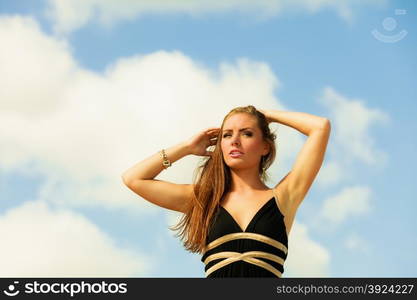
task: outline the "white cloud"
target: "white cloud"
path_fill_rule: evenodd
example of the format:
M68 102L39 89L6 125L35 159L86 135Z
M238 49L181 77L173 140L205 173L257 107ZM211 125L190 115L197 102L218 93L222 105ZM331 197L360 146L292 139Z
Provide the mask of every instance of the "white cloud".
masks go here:
M154 261L152 257L144 256L132 251L120 248L103 232L84 217L68 210L53 210L45 203L41 201L31 201L7 211L4 215L0 215L0 234L2 241L2 247L0 259L0 276L5 277L120 277L139 276L149 270Z
M345 150L344 160L354 157L361 160L366 163L376 166L380 166L384 165L388 156L374 145L374 141L369 133L372 125L379 122L385 124L390 121L390 117L384 112L378 109L374 109L366 107L366 102L360 99L349 99L339 93L333 87L325 87L320 101L330 112L329 118L332 123L332 139ZM346 160L345 164L350 163Z
M344 242L344 246L348 249L355 252L370 253L370 248L369 241L362 238L362 237L355 233L351 233L346 237Z
M324 162L322 167L319 172L317 178L314 182L325 188L331 185L338 183L344 178L345 172L346 171L339 162L335 159L333 160L328 162ZM328 149L325 154L328 155L327 153Z
M352 187L346 187L342 190L336 195L329 197L324 201L323 206L321 210L320 217L326 221L329 221L333 224L338 224L344 221L351 216L361 215L365 214L369 212L371 208L371 188L364 186L354 186Z
M318 242L313 240L309 235L309 231L307 226L298 222L294 222L289 237L288 256L285 263L284 277L329 277L330 257L331 257L329 251L322 245Z
M8 111L25 115L34 119L41 118L43 114L49 113L58 107L63 99L60 97L67 86L66 82L74 75L76 64L70 53L71 49L65 40L52 39L42 34L38 24L32 18L13 17L0 18L0 35L2 42L0 49L0 77L2 81L2 86L0 90L0 111Z
M342 18L351 24L353 20L355 6L373 5L374 6L386 6L388 0L340 0L336 1L328 0L260 0L256 1L228 0L221 1L199 0L188 1L180 0L174 0L170 1L162 0L156 0L152 1L144 0L66 0L49 0L47 8L45 12L46 16L53 21L55 31L62 33L73 31L85 25L92 19L97 19L99 23L108 26L123 20L131 20L146 14L184 13L196 18L208 14L237 11L253 15L258 19L263 19L286 13L299 12L306 12L312 14L325 9L332 9Z

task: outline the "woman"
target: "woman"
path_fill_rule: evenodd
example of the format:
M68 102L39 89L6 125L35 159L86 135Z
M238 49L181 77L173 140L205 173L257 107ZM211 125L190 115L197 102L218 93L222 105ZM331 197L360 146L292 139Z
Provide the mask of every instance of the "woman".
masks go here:
M220 128L209 128L199 133L188 140L161 151L138 163L124 173L122 177L126 185L133 191L145 199L159 206L184 213L181 220L173 229L180 230L179 234L187 250L202 254L206 277L280 277L284 271L284 263L288 253L288 237L297 209L306 195L322 164L330 133L330 123L328 119L299 112L287 112L275 110L257 110L253 105L232 109L225 117ZM294 128L308 137L290 172L271 189L265 183L267 179L266 169L273 163L276 154L275 141L276 136L268 126L270 122L277 122ZM154 179L162 170L188 154L192 154L205 157L197 176L193 178L194 184L175 184L160 180ZM206 149L211 146L216 146L212 152Z

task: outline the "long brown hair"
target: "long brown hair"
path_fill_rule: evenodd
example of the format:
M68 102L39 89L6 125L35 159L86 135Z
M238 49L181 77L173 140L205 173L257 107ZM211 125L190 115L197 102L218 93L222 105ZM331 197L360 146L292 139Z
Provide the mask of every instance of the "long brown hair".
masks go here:
M275 160L276 152L276 148L275 144L276 134L271 132L265 115L259 111L252 105L241 107L237 107L231 110L224 118L219 132L217 137L217 141L211 157L204 157L202 163L198 166L193 175L194 189L192 197L188 203L188 206L179 223L174 226L168 227L172 230L181 230L175 236L180 237L187 251L203 254L206 243L207 235L215 213L219 206L221 198L230 190L231 184L231 174L230 169L224 161L222 151L220 146L223 128L225 121L232 115L238 113L246 113L256 118L258 126L262 132L263 140L269 144L270 150L268 154L262 157L259 166L259 175L263 183L268 182L269 177L266 171Z

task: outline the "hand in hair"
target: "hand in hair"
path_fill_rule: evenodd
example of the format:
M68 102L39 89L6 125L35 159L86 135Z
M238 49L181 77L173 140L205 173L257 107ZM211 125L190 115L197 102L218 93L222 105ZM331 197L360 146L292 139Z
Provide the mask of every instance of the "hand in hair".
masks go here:
M266 121L267 119L268 124L272 122L272 120L268 115L268 110L257 109L258 111L265 115Z
M216 145L220 128L216 127L211 127L200 132L195 135L188 141L188 145L190 153L195 155L202 156L211 156L213 152L206 149L210 146Z

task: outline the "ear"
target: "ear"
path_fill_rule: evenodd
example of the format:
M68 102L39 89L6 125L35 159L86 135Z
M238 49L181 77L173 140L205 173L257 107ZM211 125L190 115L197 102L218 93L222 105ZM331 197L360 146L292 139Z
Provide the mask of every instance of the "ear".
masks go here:
M269 143L265 142L264 143L264 148L263 155L267 155L270 151L270 147Z

